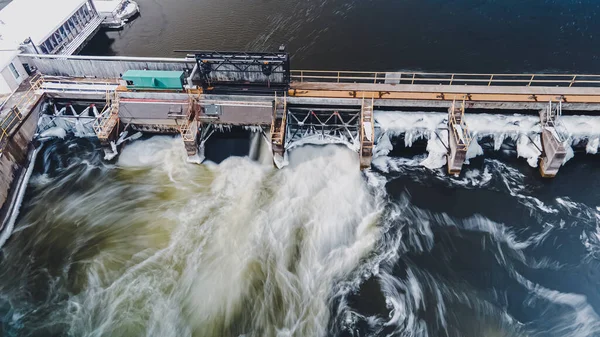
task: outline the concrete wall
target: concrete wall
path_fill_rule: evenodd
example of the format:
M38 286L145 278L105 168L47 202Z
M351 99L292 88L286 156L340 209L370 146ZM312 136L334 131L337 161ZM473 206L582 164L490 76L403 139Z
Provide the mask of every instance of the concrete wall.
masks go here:
M3 75L0 74L0 94L3 95L8 95L13 92L12 91L9 85L6 80L5 80Z
M24 80L28 76L23 66L18 57L15 58L12 63L19 74L19 76L16 80L13 74L8 65L0 72L0 94L9 94L15 91Z
M117 58L76 56L72 57L48 56L34 56L19 55L22 62L35 66L42 74L53 76L88 77L101 78L119 78L128 70L163 70L176 71L187 70L191 71L195 65L195 61L187 61L184 59L164 59L138 58Z
M119 117L123 123L160 125L176 126L184 119L187 113L189 104L187 100L179 101L136 101L128 101L125 99L121 99L119 106Z
M0 157L0 224L3 225L10 208L18 186L24 175L28 162L28 155L30 148L30 143L37 129L37 124L41 108L43 105L43 99L40 99L38 103L31 113L24 119L19 127L15 129L4 150Z
M16 58L13 61L13 63L17 71L19 72L20 76L19 80L21 84L28 76L29 76L26 71L21 61L18 57L14 57Z

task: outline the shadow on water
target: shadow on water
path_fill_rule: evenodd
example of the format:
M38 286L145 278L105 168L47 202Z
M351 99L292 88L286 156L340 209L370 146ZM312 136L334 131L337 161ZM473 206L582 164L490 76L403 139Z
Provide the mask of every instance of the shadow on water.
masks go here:
M251 143L250 140L252 136L252 132L241 128L236 127L229 130L225 130L222 132L216 132L210 137L206 143L205 155L207 159L216 163L220 163L224 160L232 156L236 156L241 157L249 155Z

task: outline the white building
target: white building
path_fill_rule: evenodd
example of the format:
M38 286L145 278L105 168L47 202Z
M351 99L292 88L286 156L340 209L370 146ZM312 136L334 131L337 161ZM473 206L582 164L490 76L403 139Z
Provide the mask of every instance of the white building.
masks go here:
M117 29L122 27L127 23L130 18L139 13L139 6L134 0L94 0L94 4L99 14L104 19L102 24L104 27Z
M82 49L98 30L102 21L96 9L92 0L60 0L56 1L44 0L14 0L0 11L0 94L12 93L28 75L17 57L20 52L35 54L52 54L71 55Z

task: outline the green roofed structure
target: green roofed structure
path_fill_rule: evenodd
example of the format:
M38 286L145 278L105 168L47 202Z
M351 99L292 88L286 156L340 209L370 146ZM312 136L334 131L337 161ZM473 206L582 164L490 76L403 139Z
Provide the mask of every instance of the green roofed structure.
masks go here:
M128 88L135 89L137 88L142 89L175 90L183 90L184 71L163 71L141 70L128 70L121 78L127 82Z

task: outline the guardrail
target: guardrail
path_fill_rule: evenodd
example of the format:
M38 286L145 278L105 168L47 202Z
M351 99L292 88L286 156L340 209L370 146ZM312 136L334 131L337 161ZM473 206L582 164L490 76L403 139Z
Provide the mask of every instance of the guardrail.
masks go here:
M15 103L10 102L11 98L14 97L14 93L7 101L6 104L10 104L10 109L6 116L0 121L0 154L2 153L7 143L11 131L22 121L25 116L23 115L22 111L26 112L30 109L32 104L39 98L39 94L36 92L42 87L43 81L43 77L39 74L35 74L29 81L30 86Z
M455 98L449 111L449 121L456 144L458 149L464 151L468 150L472 141L472 137L467 124L466 125L465 119L466 97L463 97L460 108L457 107L457 103ZM460 112L459 118L457 118L457 110L461 111Z
M43 87L46 91L63 92L70 92L87 93L111 90L106 88L118 87L119 83L117 79L107 79L103 81L97 81L82 79L73 79L56 77L46 76L44 79Z
M195 95L188 91L188 107L185 118L184 123L179 126L179 131L183 138L184 142L192 142L196 140L197 133L198 127L195 110L194 108L196 103L195 100Z
M303 83L308 82L353 83L388 84L440 85L521 86L525 86L600 87L600 75L562 74L485 74L463 73L431 73L409 72L379 72L357 71L333 71L311 70L291 70L292 81Z
M108 138L114 127L119 121L118 115L119 103L119 97L117 91L112 92L107 90L106 95L106 106L100 114L96 119L93 125L94 131L99 139L104 140Z

